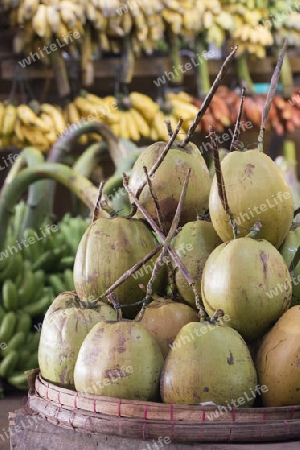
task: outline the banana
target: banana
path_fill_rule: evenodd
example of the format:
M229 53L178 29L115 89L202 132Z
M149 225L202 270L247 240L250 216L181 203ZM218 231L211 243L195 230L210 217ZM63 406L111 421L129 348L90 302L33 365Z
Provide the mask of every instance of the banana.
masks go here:
M47 20L47 10L46 5L42 4L39 4L32 20L32 27L37 35L42 38L46 36L48 34L47 31L47 27L51 28L50 27Z
M4 281L6 279L15 279L15 278L22 269L23 263L23 259L21 253L16 253L18 254L11 254L11 255L7 257L6 262L7 260L7 264L5 268L1 273L0 271L0 281ZM7 255L9 250L7 250L6 249Z
M25 104L20 104L17 108L17 115L21 122L25 124L26 125L31 125L35 124L37 117L33 110L27 105Z
M53 34L57 33L61 24L61 16L58 10L59 5L53 5L49 4L47 5L46 6L46 15L48 23Z
M2 356L6 357L8 354L15 350L19 350L24 344L26 335L25 334L24 332L20 331L13 336L8 343L6 348L2 350L1 351Z
M2 136L7 137L5 136L10 136L13 132L15 126L17 115L17 110L15 106L11 104L8 104L5 108L5 115L3 121L2 132Z
M46 103L45 103L41 105L41 111L49 115L50 116L55 128L55 132L58 134L62 134L66 129L66 122L64 117L61 111L56 107L50 104Z
M73 271L69 269L67 269L64 271L64 275L65 287L67 291L73 291L75 289L74 286L73 275Z
M31 299L34 294L35 287L34 282L34 277L33 273L30 269L29 271L27 271L25 279L23 284L18 293L18 306L24 310L24 306L30 303Z
M61 293L66 291L65 286L61 279L58 275L54 274L53 274L49 276L49 283L52 288L53 288L55 296L59 295Z
M42 253L42 246L40 242L41 238L36 231L30 228L26 228L23 233L24 237L24 247L28 249L28 254L31 256L29 260L33 262L36 261Z
M23 16L25 20L27 20L32 19L32 18L36 12L39 4L39 0L24 0L23 5Z
M23 332L26 337L31 328L32 324L32 320L30 315L21 310L22 311L18 311L17 316L17 323L15 331L16 334L20 332ZM25 338L24 341L25 343Z
M30 353L31 354L37 351L39 343L40 337L40 333L38 332L32 332L28 334L26 344L25 342L25 347Z
M130 109L132 119L135 123L141 135L145 137L149 137L150 135L150 128L148 124L142 115L136 109L132 108Z
M5 108L4 103L0 102L0 137L2 133L2 130L3 124L4 122L5 112Z
M7 355L6 355L4 359L1 361L0 366L0 377L7 377L12 373L16 366L18 361L18 351L14 350Z
M11 281L13 280L5 280L2 287L2 297L3 305L6 311L15 311L17 308L17 304L18 302L16 285Z
M10 312L6 313L1 323L0 328L0 343L3 342L8 343L8 342L11 338L13 336L17 321L17 316L15 312L12 311L8 311Z
M31 316L37 316L41 314L45 314L46 310L47 310L51 303L49 297L49 295L44 295L40 300L34 303L25 305L22 309Z
M131 110L129 110L124 113L124 116L126 120L128 132L129 139L130 139L133 141L138 141L140 138L140 134L139 129L136 125L131 113Z
M17 389L24 390L28 390L28 374L25 373L21 371L17 372L14 372L10 375L9 375L7 380L9 384L10 384L17 388Z

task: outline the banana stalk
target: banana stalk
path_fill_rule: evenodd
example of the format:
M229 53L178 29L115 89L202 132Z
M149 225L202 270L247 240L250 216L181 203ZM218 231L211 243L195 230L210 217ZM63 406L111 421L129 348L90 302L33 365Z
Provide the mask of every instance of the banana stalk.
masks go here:
M280 80L282 84L283 92L283 98L286 100L290 99L293 93L293 86L294 84L293 79L292 70L289 58L287 53L286 52L283 62L280 74Z
M254 92L254 87L250 74L247 62L247 58L245 53L242 53L236 60L236 64L238 76L239 80L242 81L246 82L247 86L247 91L253 94Z
M5 241L9 220L15 206L28 187L34 182L45 179L51 179L59 182L66 186L76 195L92 210L93 210L98 197L98 189L87 179L65 165L54 163L46 163L37 165L33 167L22 170L14 180L3 188L0 194L0 251L2 251Z
M201 64L198 64L196 69L197 73L197 92L199 98L204 98L210 90L210 81L209 74L208 61L203 57L201 60ZM201 35L197 35L195 43L195 49L196 55L203 55L206 48L203 36Z
M118 137L114 135L110 128L104 123L80 121L76 129L70 133L65 134L57 140L51 149L47 159L48 162L56 162L61 160L61 156L65 153L70 152L72 147L79 137L85 134L92 133L96 133L103 137L107 143L109 153L116 167L118 167L122 161L126 159L128 155L128 152Z
M175 83L180 83L182 82L184 77L182 71L178 70L181 64L180 45L180 38L176 35L174 33L170 33L170 39L171 53L170 58L171 56L171 62L174 69L174 77L171 81Z
M107 149L106 145L102 142L96 142L86 149L80 156L72 167L75 172L89 179L93 171L99 162L100 155L107 153Z
M47 213L45 199L47 196L46 190L47 190L47 181L41 181L33 184L29 187L28 194L27 205L20 233L20 237L22 237L25 229L29 228L38 229L45 214ZM10 170L6 179L4 185L10 184L13 180L24 167L32 167L44 163L44 158L40 151L32 147L27 147L22 151Z

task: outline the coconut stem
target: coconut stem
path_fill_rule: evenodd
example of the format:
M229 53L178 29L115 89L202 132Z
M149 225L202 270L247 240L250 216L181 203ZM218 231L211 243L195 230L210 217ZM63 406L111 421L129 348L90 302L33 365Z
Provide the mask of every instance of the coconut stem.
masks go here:
M194 279L190 274L173 248L169 245L168 252L173 260L178 268L179 268L190 287L192 288L194 293L197 307L199 311L200 321L205 320L205 312L203 308L200 303L199 295L196 288ZM128 185L128 178L124 172L123 177L123 181L124 187L128 194L132 199L136 206L140 211L143 215L152 228L157 234L164 244L166 238L158 227L155 222L148 213L131 190Z
M294 219L300 212L300 207L298 208L294 211Z
M300 260L300 246L299 246L296 251L294 256L289 267L289 271L290 273L294 272L294 271Z
M156 209L157 218L161 231L165 233L165 227L163 214L160 208L160 207L157 196L156 195L153 188L151 180L148 173L147 168L146 166L143 166L144 174L145 172L146 179L149 189L150 194L154 202Z
M172 240L174 238L179 223L187 189L191 171L191 169L189 168L186 176L174 217L172 221L172 224L166 238L161 252L155 263L150 280L148 281L147 286L146 296L143 302L141 310L137 318L137 321L141 321L144 315L146 309L152 297L153 293L153 284L159 272L160 268L164 264L164 259L168 253L168 250Z
M101 201L103 188L105 183L102 181L99 186L98 196L97 199L94 209L93 213L92 222L90 223L93 223L98 219L101 206Z
M269 113L273 99L276 93L277 87L279 81L281 68L283 63L284 58L287 47L287 40L286 38L278 60L278 61L271 79L270 87L268 92L266 101L263 110L260 130L258 138L258 150L263 153L263 144L264 134Z
M234 218L233 214L230 209L228 202L225 185L222 173L217 141L215 130L213 126L210 126L210 130L209 135L212 145L213 158L215 169L217 181L218 193L224 210L228 215L230 219L230 223L233 229L234 238L236 239L239 234L239 230Z
M156 254L157 254L160 249L161 251L162 245L163 244L159 244L140 261L133 266L129 269L116 281L105 291L105 293L100 296L99 299L103 298L107 296L112 293L115 289L125 281L131 276L141 267Z
M241 99L239 107L238 115L237 120L235 126L234 132L232 140L230 147L230 152L232 152L235 148L235 146L234 145L238 138L240 132L239 130L241 118L242 116L243 106L245 95L245 87L243 87L242 90L241 95Z
M183 149L189 142L197 127L205 113L215 93L222 81L227 72L228 69L233 59L238 48L237 44L231 52L227 57L224 62L217 76L203 102L192 124L189 129L185 138L180 145Z
M163 161L166 156L168 152L171 148L180 130L181 126L183 122L183 119L180 119L174 132L170 138L168 142L163 151L149 172L149 177L151 177L157 170ZM145 179L138 188L135 194L136 198L138 199L143 189L147 183L147 180ZM135 214L137 210L137 206L133 203L132 205L132 209L128 217L129 218L133 217Z
M163 121L165 122L167 128L168 136L171 137L173 133L172 128L171 122L172 121L168 120Z
M256 221L252 227L251 226L250 232L244 237L252 238L252 239L256 237L258 233L262 228L262 226L261 222L257 221L257 223Z
M121 319L121 312L119 302L118 304L116 296L112 291L107 297L108 301L112 304L115 310L116 314L116 320L118 323Z

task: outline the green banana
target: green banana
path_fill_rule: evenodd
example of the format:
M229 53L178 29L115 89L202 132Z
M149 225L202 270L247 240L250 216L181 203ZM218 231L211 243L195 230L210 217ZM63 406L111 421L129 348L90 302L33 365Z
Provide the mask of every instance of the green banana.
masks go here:
M65 269L64 273L65 287L67 291L72 291L76 288L74 286L73 275L73 271L69 269Z
M0 343L3 342L8 343L14 333L17 321L17 317L16 312L12 311L8 311L5 315L1 323L0 328Z
M24 310L24 306L30 303L32 297L34 293L35 288L34 281L34 276L32 271L28 270L23 284L21 288L19 289L18 294L18 306Z
M0 377L6 377L10 375L14 370L17 364L18 360L18 352L15 350L13 350L1 361L0 366Z
M31 354L37 351L39 344L40 337L40 333L38 332L32 332L28 334L28 335L26 343L26 347L27 351Z
M6 280L7 279L14 279L17 275L22 269L23 263L23 259L21 253L18 253L14 254L10 255L12 256L7 257L7 264L5 269L1 272L0 273L0 282L2 282Z
M49 277L49 283L52 288L53 288L55 296L57 296L61 293L66 291L65 285L64 284L58 274L51 274Z
M15 333L23 332L25 335L26 337L29 332L31 328L32 324L32 320L30 315L22 310L17 312L17 323L15 331Z
M42 251L42 247L40 242L40 237L36 231L32 229L29 228L24 230L24 241L26 242L27 246L24 245L27 250L29 258L28 259L33 262L37 260L37 258L41 255Z
M19 358L18 362L16 366L16 370L27 370L26 366L31 356L31 352L30 352L26 349L22 349L19 353Z
M6 348L2 350L1 349L1 354L5 357L14 350L17 350L24 344L26 335L25 334L24 332L20 331L14 335L8 343Z
M58 268L62 270L67 269L72 269L74 265L75 257L73 256L66 256L62 258L59 264Z
M37 302L26 305L22 309L31 316L36 316L42 314L44 314L50 305L49 295L45 295L38 301Z
M21 371L19 371L11 374L8 378L8 382L12 385L19 389L24 390L28 390L28 374L25 373Z
M6 279L2 287L2 299L4 308L8 311L15 311L17 308L17 302L18 302L16 285L11 280L7 280Z

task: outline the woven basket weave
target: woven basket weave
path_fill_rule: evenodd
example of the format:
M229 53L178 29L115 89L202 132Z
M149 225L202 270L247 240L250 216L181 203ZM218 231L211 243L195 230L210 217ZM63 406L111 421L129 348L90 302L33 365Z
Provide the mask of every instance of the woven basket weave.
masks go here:
M162 436L168 436L174 442L253 442L295 440L300 438L300 406L296 406L273 408L234 408L230 411L220 413L215 417L211 415L216 409L212 406L200 407L202 406L174 405L140 401L133 401L80 393L70 390L58 387L37 376L35 383L35 393L29 396L29 405L32 410L41 414L50 422L62 427L76 430L81 432L106 434L120 436L127 438L150 439L156 439Z

